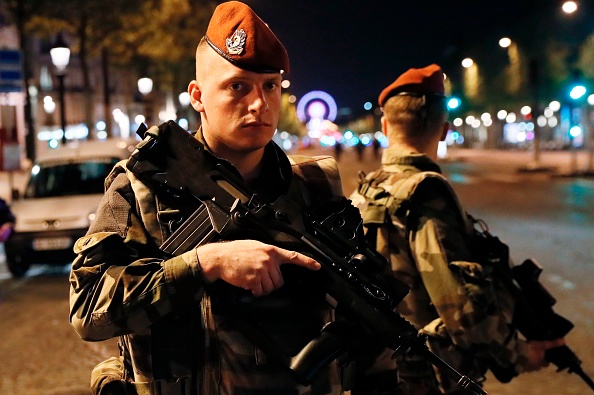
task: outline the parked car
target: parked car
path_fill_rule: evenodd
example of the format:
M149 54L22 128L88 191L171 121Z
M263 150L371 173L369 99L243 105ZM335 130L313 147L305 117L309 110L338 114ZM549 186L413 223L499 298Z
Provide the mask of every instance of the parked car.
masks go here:
M14 233L5 244L6 264L14 277L24 276L32 264L66 264L74 259L73 245L78 238L84 236L89 226L94 219L97 207L104 193L104 180L116 162L122 159L129 157L137 141L109 139L105 141L96 141L72 143L42 153L32 168L24 193L12 191L16 198L10 206L17 220Z

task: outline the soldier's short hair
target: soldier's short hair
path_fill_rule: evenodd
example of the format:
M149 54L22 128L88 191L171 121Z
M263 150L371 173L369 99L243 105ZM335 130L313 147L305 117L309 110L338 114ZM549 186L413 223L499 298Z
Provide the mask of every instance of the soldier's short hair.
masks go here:
M398 95L390 97L385 103L383 108L384 116L389 124L397 128L410 137L422 137L441 131L441 126L447 121L448 113L445 96L440 96L422 95L418 96L408 95Z

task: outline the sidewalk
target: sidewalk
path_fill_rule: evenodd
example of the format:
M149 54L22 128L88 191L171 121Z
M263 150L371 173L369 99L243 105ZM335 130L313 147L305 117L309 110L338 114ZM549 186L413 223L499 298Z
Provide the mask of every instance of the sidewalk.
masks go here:
M589 169L590 154L585 151L541 151L538 163L534 163L534 153L530 151L506 150L480 149L455 148L448 150L448 156L443 160L452 161L462 161L466 160L475 161L483 161L508 167L509 166L515 167L517 171L525 172L548 173L554 176L583 176L590 177L594 176L594 162Z

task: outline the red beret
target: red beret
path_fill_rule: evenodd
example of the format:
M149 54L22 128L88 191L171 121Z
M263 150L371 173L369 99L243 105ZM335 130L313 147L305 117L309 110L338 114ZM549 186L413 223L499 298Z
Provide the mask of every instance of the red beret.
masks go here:
M217 6L208 25L205 37L209 45L221 56L233 64L240 68L261 73L282 71L289 73L289 60L287 52L282 44L270 29L254 12L250 7L243 3L236 1L228 1Z
M402 74L392 83L383 90L380 94L378 100L380 107L383 107L386 101L391 97L397 94L403 94L408 93L412 95L422 95L429 94L441 96L445 96L444 81L444 76L440 67L435 63L423 68L411 68Z

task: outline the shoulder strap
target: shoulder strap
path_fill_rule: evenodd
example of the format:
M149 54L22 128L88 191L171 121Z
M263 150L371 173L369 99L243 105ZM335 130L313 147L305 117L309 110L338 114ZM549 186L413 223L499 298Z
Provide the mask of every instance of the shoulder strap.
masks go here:
M369 213L364 220L368 224L380 224L397 213L397 211L410 209L412 205L412 198L415 193L421 184L431 182L437 182L439 186L447 191L461 218L465 222L466 216L457 196L447 179L440 173L431 171L408 173L396 173L381 171L371 173L361 181L358 190L359 194L363 196L376 210L367 210ZM379 185L388 179L392 181L387 189Z
M124 170L129 181L134 194L136 205L136 213L141 219L151 237L158 247L163 241L163 233L161 228L157 219L157 197L149 187L136 177L136 175L125 166L126 160L120 162L116 165L120 170Z
M401 182L394 183L389 190L390 195L393 196L393 202L391 206L388 206L391 214L393 214L403 202L410 200L421 184L431 182L435 183L447 191L456 207L458 212L463 212L463 209L455 193L447 179L442 174L431 171L426 171L424 172L415 173L406 178Z

